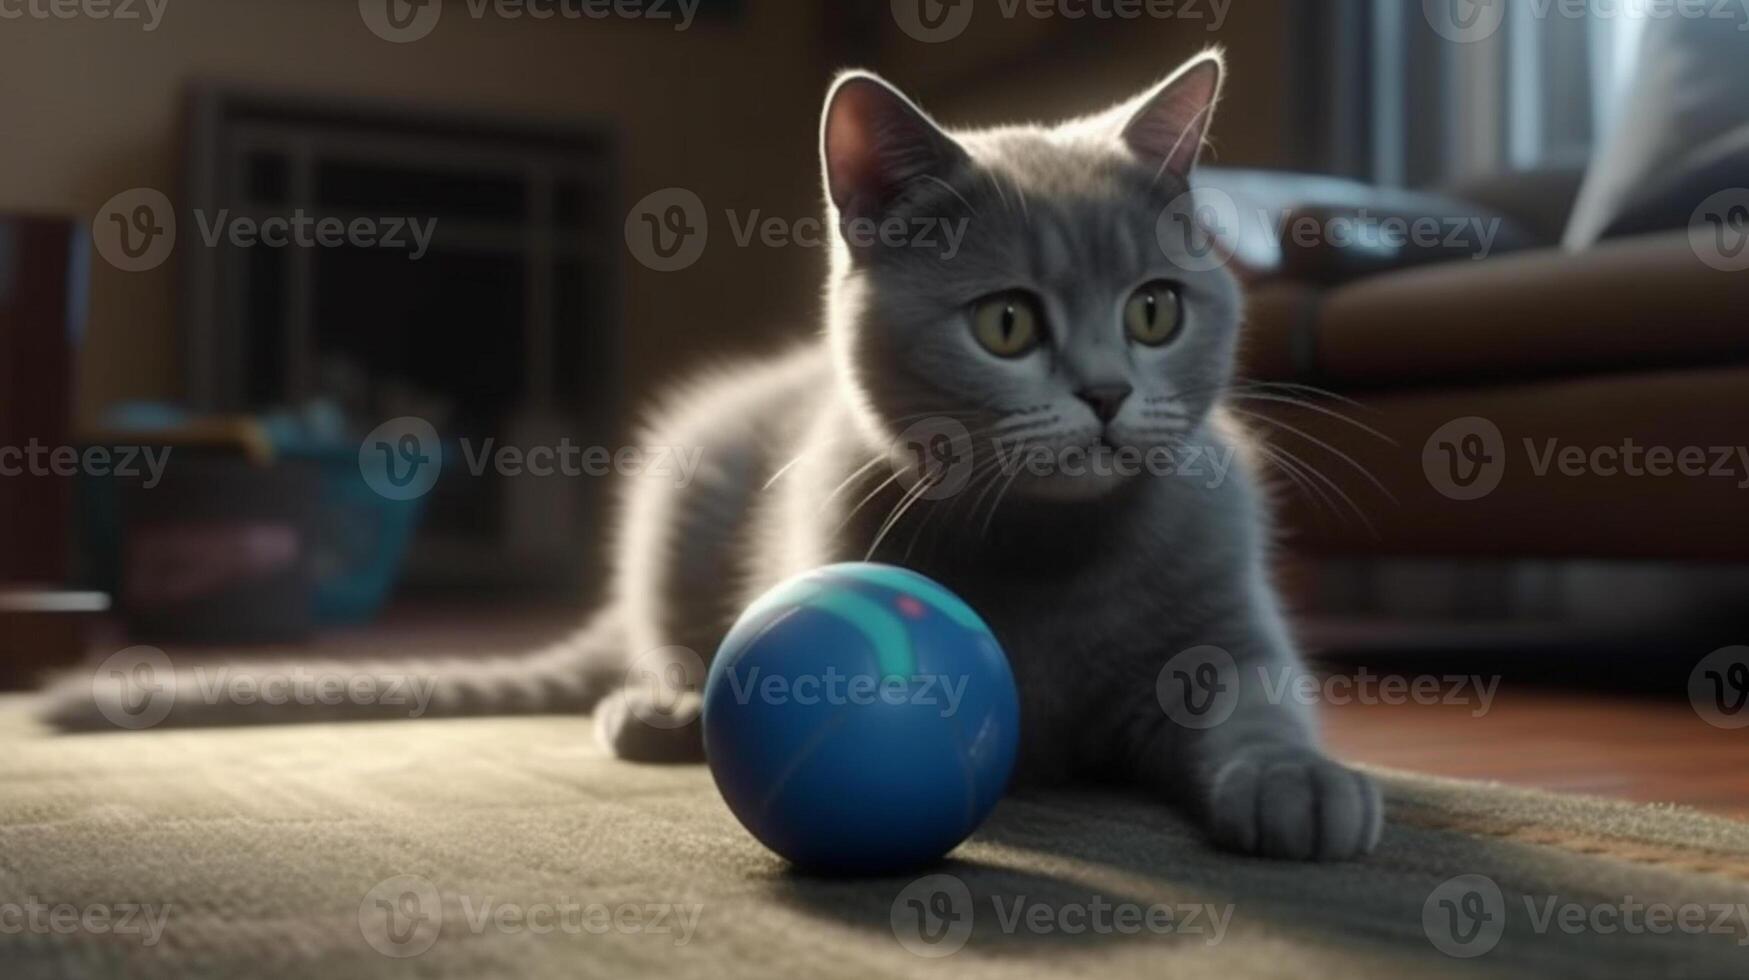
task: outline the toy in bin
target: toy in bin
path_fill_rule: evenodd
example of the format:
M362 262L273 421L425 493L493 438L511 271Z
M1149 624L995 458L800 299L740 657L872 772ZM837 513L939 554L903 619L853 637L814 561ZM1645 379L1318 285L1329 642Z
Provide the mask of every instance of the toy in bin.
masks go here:
M154 478L88 478L81 481L83 577L89 584L114 591L134 639L219 643L284 642L305 638L314 627L367 620L381 607L395 583L422 509L420 500L389 500L372 492L359 473L358 444L333 413L314 408L294 417L197 417L167 406L131 405L110 414L103 429L87 437L87 444L155 453L164 463Z

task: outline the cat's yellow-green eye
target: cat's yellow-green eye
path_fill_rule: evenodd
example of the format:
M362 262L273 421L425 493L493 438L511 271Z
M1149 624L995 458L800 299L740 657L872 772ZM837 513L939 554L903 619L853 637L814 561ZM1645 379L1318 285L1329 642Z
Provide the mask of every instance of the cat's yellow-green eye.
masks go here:
M1135 342L1148 346L1163 346L1175 338L1180 330L1183 315L1181 295L1177 286L1164 282L1153 282L1137 290L1126 303L1124 318L1126 334Z
M1041 317L1034 300L1024 293L1006 293L980 300L974 306L972 312L972 325L974 334L979 343L991 353L1003 358L1016 358L1031 352L1040 343L1042 331Z

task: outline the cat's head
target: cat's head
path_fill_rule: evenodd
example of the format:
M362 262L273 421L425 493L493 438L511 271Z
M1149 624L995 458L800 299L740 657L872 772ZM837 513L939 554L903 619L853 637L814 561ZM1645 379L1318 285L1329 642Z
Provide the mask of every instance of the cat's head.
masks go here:
M829 287L829 334L840 379L852 393L864 435L901 453L906 431L922 426L970 433L975 466L987 466L993 436L1024 444L1039 462L1019 474L1016 493L1087 500L1150 470L1091 464L1171 450L1196 432L1230 378L1239 314L1238 287L1193 228L1189 184L1220 89L1224 63L1214 51L1194 59L1142 95L1101 113L1054 126L1014 126L974 132L946 132L892 86L869 73L844 74L828 95L822 126L822 156L830 214L838 228Z

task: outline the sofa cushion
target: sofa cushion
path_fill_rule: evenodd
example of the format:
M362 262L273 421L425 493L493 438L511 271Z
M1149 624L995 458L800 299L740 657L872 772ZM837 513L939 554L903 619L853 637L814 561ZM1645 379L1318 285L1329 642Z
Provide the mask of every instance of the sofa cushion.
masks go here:
M1379 187L1337 177L1273 171L1208 168L1196 175L1198 216L1232 258L1234 270L1250 282L1280 277L1332 285L1398 269L1509 252L1550 242L1508 215L1449 194Z
M1542 167L1466 176L1440 188L1442 193L1472 203L1480 208L1509 216L1536 239L1538 245L1554 245L1563 240L1589 161L1589 155L1562 163L1553 161Z
M1734 236L1742 233L1741 209L1749 200L1749 125L1743 126L1692 150L1674 171L1653 176L1620 211L1605 232L1605 237L1619 237L1699 224L1712 215L1714 220L1731 220ZM1722 263L1734 257L1731 245L1721 245Z
M1258 379L1290 378L1341 387L1468 385L1490 380L1749 361L1749 276L1722 273L1700 261L1685 231L1606 242L1582 254L1549 248L1482 262L1458 262L1375 277L1321 293L1300 284L1267 283L1252 291L1246 335L1245 371Z
M1433 556L1454 559L1567 559L1740 562L1749 549L1749 523L1743 520L1745 461L1740 452L1749 404L1749 363L1730 366L1699 365L1679 370L1630 371L1499 384L1352 393L1360 405L1325 402L1318 411L1275 401L1238 403L1278 423L1253 422L1275 448L1287 450L1335 486L1308 479L1327 494L1297 489L1281 474L1282 527L1293 529L1292 548L1299 554ZM1388 436L1389 442L1325 412L1339 411Z

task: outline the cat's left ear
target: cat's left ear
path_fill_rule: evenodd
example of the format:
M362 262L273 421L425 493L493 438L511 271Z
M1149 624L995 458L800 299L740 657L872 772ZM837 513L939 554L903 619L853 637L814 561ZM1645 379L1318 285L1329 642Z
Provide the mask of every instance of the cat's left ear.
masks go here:
M1123 143L1140 159L1157 170L1187 180L1198 161L1221 89L1224 75L1224 60L1219 50L1210 50L1189 61L1167 79L1117 111Z
M899 91L874 74L854 71L839 77L827 97L821 125L822 158L828 195L846 219L878 218L906 184L925 175L943 177L968 158L964 150Z

